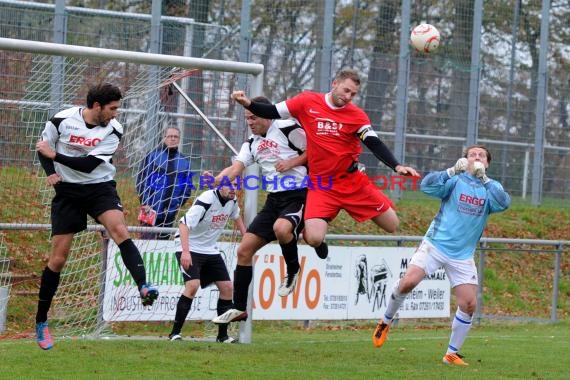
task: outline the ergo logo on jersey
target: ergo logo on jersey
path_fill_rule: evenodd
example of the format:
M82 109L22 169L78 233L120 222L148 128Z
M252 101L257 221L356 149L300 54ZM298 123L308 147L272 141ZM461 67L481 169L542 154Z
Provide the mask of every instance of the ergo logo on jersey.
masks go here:
M212 218L211 222L217 223L221 222L225 222L229 217L230 216L225 214L222 214L218 215L213 215Z
M258 152L269 148L277 148L278 146L279 145L275 142L271 140L266 139L260 143L257 148L257 150Z
M102 140L99 138L90 139L82 136L70 135L69 143L73 143L80 144L86 146L96 146Z
M474 205L479 206L483 206L485 203L485 198L479 198L470 196L462 193L460 196L459 200L462 202L465 202Z

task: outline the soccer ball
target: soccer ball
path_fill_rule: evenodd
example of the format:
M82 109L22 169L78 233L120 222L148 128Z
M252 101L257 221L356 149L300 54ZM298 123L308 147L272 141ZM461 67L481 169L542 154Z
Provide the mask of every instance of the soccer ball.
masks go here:
M427 24L419 24L412 30L410 38L410 42L414 49L419 52L430 53L434 51L438 48L440 41L440 34L438 30L433 25Z

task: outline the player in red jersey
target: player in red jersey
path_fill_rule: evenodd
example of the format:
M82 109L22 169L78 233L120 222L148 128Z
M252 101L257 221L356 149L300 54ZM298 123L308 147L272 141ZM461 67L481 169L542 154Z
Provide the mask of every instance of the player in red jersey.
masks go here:
M392 233L398 229L399 221L391 200L377 189L366 175L358 170L358 158L362 150L360 144L361 140L380 161L401 175L419 176L415 169L400 164L388 148L379 138L372 128L369 118L363 110L352 103L360 87L360 77L354 70L346 69L339 72L332 82L332 89L329 93L303 92L290 99L271 105L251 101L243 91L234 91L232 98L257 116L270 119L287 118L295 118L305 130L307 138L307 153L310 181L304 217L305 221L304 239L309 245L314 246L320 258L327 258L328 249L324 240L329 221L335 218L341 209L345 210L356 220L360 222L370 219L385 231Z

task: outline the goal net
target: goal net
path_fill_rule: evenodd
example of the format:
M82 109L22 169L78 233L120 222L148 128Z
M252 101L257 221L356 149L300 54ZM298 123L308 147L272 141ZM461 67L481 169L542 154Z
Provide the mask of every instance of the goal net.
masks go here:
M162 208L155 210L160 218L161 210L175 210L175 220L179 219L202 189L199 178L203 170L217 172L230 163L235 150L249 134L239 109L230 99L231 92L238 85L259 91L260 65L157 55L0 39L0 65L4 79L0 85L0 107L1 159L0 186L3 190L2 201L10 203L9 213L3 214L0 221L8 255L13 258L12 271L22 270L17 263L32 262L38 276L46 265L50 248L49 215L53 189L48 185L34 149L46 122L55 112L73 106L84 106L89 85L103 81L114 83L122 89L124 97L118 119L125 127L120 146L112 161L118 170L115 179L131 234L143 257L147 272L147 280L159 287L161 295L152 307L142 307L135 284L123 265L117 246L107 239L104 231L91 219L87 230L76 235L49 315L50 326L58 336L96 335L106 332L110 323L120 321L172 321L183 283L174 254L173 234L175 227L146 225L140 220L141 204L152 202L141 187L151 186L153 192L162 191ZM217 292L211 288L200 290L188 319L209 320L215 315ZM28 278L28 286L19 287L22 297L12 298L11 303L25 303L30 311L28 326L33 327L39 277ZM230 223L221 245L231 274L234 267L235 237ZM168 127L177 132L180 138L176 149L165 149L165 138ZM184 179L171 175L173 156L186 172ZM147 156L154 151L161 159L148 161Z

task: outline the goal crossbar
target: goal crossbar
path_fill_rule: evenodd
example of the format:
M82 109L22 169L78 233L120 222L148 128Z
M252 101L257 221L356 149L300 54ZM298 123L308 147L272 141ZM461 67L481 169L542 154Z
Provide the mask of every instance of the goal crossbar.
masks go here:
M97 59L118 60L135 63L153 65L159 65L183 68L195 68L206 69L214 71L231 71L244 74L248 74L258 77L263 74L264 66L260 64L241 62L217 60L212 59L188 57L129 51L60 44L7 38L0 38L0 50L4 50L52 55L58 55L78 57L87 57Z

